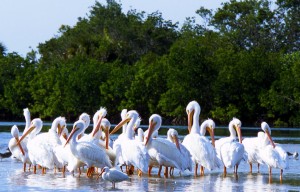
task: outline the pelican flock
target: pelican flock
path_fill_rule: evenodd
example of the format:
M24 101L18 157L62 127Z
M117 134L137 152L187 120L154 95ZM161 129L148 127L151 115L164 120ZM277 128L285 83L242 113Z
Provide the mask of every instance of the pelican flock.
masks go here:
M269 168L269 181L272 182L272 169L280 169L280 181L283 176L283 171L289 167L289 156L295 155L286 151L283 146L273 141L269 125L265 122L261 122L261 130L256 137L242 138L242 122L237 118L233 117L228 126L229 136L215 140L215 122L209 118L201 122L200 117L201 107L197 101L190 101L186 107L187 119L187 134L183 136L181 142L176 129L169 128L166 137L158 133L162 125L162 117L158 114L153 114L149 117L148 128L144 129L139 127L142 120L137 111L124 109L121 113L121 120L110 133L111 123L106 117L107 109L102 107L93 115L93 128L90 133L86 133L90 124L90 115L82 113L73 125L71 130L67 128L66 118L59 116L53 120L50 130L41 133L43 122L39 117L32 120L28 108L24 109L25 125L23 135L20 135L18 127L14 125L11 129L11 138L8 145L13 157L23 163L23 171L26 172L26 165L33 166L33 173L37 174L38 170L37 166L41 167L41 174L45 174L46 170L61 171L64 175L68 173L81 175L82 171L86 171L86 176L99 178L111 182L114 189L116 183L130 180L130 176L136 173L140 177L145 176L152 177L157 175L152 173L152 169L156 168L158 177L161 177L161 172L164 167L164 177L179 177L185 174L198 176L198 170L200 166L200 176L205 176L204 172L223 169L223 177L227 175L229 169L233 168L233 175L237 177L239 164L244 161L249 164L251 174L253 164L265 166ZM116 133L122 127L122 133L117 135L113 141L110 136ZM126 165L126 171L121 167ZM209 136L205 136L208 131Z

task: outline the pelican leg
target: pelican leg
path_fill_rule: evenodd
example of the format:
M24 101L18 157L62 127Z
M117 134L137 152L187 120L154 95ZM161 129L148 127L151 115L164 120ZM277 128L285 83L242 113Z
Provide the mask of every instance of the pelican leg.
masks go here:
M196 178L197 175L198 163L196 163L195 166L194 174Z
M86 173L86 176L89 177L89 174L90 170L88 169Z
M152 176L151 175L152 166L149 166L148 171L148 176Z
M87 177L91 177L95 170L95 167L90 167L89 169L88 167L87 173Z
M24 163L23 166L23 170L25 173L26 169L26 163Z
M79 166L78 171L80 177L81 174L81 170Z
M34 172L33 170L34 174L36 174L36 170L37 168L35 164L34 167Z
M46 168L44 167L42 167L42 174L46 174Z
M161 164L159 167L158 176L160 177L162 166Z
M134 171L134 166L131 165L128 171L128 173L129 175L133 175Z
M138 171L138 176L141 177L142 176L142 172L139 168L138 170L137 173Z
M238 170L238 165L236 165L235 168L235 174L237 174Z
M282 178L283 170L282 168L280 171L280 182L282 182Z
M64 177L65 175L65 170L66 166L64 165L62 171Z
M200 175L203 176L204 176L204 168L201 164L200 169Z
M224 177L226 177L226 172L227 174L226 168L224 165Z
M168 167L166 165L164 175L167 179L168 177Z
M252 164L253 163L249 162L250 169L250 173L252 173Z
M238 174L237 173L238 169L238 165L235 165L234 168L234 174L237 181L238 178Z
M258 174L260 171L259 170L260 166L259 162L257 166L258 168Z
M270 166L269 169L269 183L272 183L272 171Z

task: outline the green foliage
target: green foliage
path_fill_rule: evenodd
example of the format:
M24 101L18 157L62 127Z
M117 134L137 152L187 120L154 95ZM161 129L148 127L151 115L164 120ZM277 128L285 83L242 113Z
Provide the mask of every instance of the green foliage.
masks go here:
M22 109L32 102L28 83L33 77L34 72L34 68L35 62L27 59L24 59L15 53L8 53L7 55L0 59L0 105L1 111L6 112L4 113L20 116L22 113Z
M287 121L292 125L300 125L299 111L300 103L300 86L299 84L300 78L299 74L300 70L300 51L290 54L282 55L280 61L281 65L280 72L280 76L272 85L269 91L261 98L263 106L267 108L274 113L277 117L281 117Z
M212 117L213 119L217 119L219 124L224 125L226 125L232 118L233 117L238 117L238 113L239 111L237 107L231 104L225 108L217 107L215 107L217 108L211 111Z
M6 48L3 43L0 42L0 57L4 56L6 51Z

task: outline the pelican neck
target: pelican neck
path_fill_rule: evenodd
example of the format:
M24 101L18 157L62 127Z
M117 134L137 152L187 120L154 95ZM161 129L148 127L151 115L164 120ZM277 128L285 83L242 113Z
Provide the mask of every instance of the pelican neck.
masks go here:
M193 115L193 122L191 130L191 133L195 133L200 134L200 127L199 120L200 112L199 107L198 109L196 106L195 111Z

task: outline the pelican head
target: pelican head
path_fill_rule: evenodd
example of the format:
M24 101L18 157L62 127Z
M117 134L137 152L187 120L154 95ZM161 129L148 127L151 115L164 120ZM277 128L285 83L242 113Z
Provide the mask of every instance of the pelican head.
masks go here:
M123 109L121 112L121 118L122 120L126 118L127 110L128 109Z
M28 108L24 108L23 111L23 116L24 114L26 124L25 127L24 131L27 131L28 127L29 129L31 118L30 113Z
M198 115L199 117L201 110L201 108L197 101L192 101L187 105L186 110L186 112L188 116L188 129L190 134L192 126L193 125L193 121L195 121L194 117L193 119L194 114Z
M271 130L269 126L266 122L262 122L261 124L261 128L265 133L269 139L273 147L274 149L275 147L275 145L272 139L271 134Z
M11 127L11 135L15 138L19 138L19 130L17 126L16 125L13 125L12 129Z
M17 144L22 154L25 155L25 153L22 146L19 141L19 130L17 126L15 124L11 129L11 134L15 139L17 142Z
M240 143L242 143L242 139L241 126L242 124L240 120L234 117L233 118L230 122L229 124L229 128L231 136L235 136L237 132L239 140ZM234 132L234 128L235 130ZM236 133L235 132L236 131L236 132Z
M93 119L93 127L92 136L94 137L98 132L101 128L101 122L104 117L105 117L107 113L106 108L102 108L101 106L100 110L99 110L94 114Z
M200 132L201 135L205 136L206 131L208 131L211 137L212 145L215 146L214 131L215 127L215 123L212 119L208 118L208 119L204 121L201 125Z
M105 107L101 107L94 115L93 118L93 122L96 122L100 119L98 118L102 118L106 117L107 113L107 111Z
M171 128L170 128L167 133L167 136L170 141L174 143L179 150L180 150L179 140L178 137L178 133L175 129Z
M79 116L79 120L83 120L85 124L85 128L87 128L89 126L90 122L90 117L87 113L83 113Z
M57 133L60 137L63 130L66 126L66 121L65 117L62 117L60 116L58 117L53 121L51 129L55 131L56 131L57 128Z
M94 127L99 127L100 129L101 122L103 118L107 115L107 111L106 108L102 107L94 114L93 118L93 122L94 126L93 124ZM96 131L92 134L94 135L97 131L98 130L94 129Z
M129 121L133 119L134 120L134 124L138 118L138 114L137 111L133 110L131 110L127 112L124 118L125 119L121 119L123 120L116 126L115 127L111 132L110 134L113 134L119 130L124 124L129 122Z
M74 137L75 138L85 130L85 122L83 120L79 120L75 122L73 126L73 128L64 146L65 146L69 143L70 139Z
M41 131L43 124L42 120L40 118L36 118L32 120L30 126L27 131L23 134L18 143L19 144L27 135L33 131L34 131L33 134L34 135L38 134Z
M109 132L111 125L108 119L104 118L103 118L101 123L101 127L103 131L104 129L105 135L106 149L108 149L109 143Z
M30 113L28 108L24 108L23 110L23 114L26 120L27 117L28 118L30 119Z
M152 139L152 135L154 131L158 130L161 126L162 120L161 116L157 114L154 114L150 116L149 121L148 134L146 140L145 145L147 145L150 139L151 137Z

